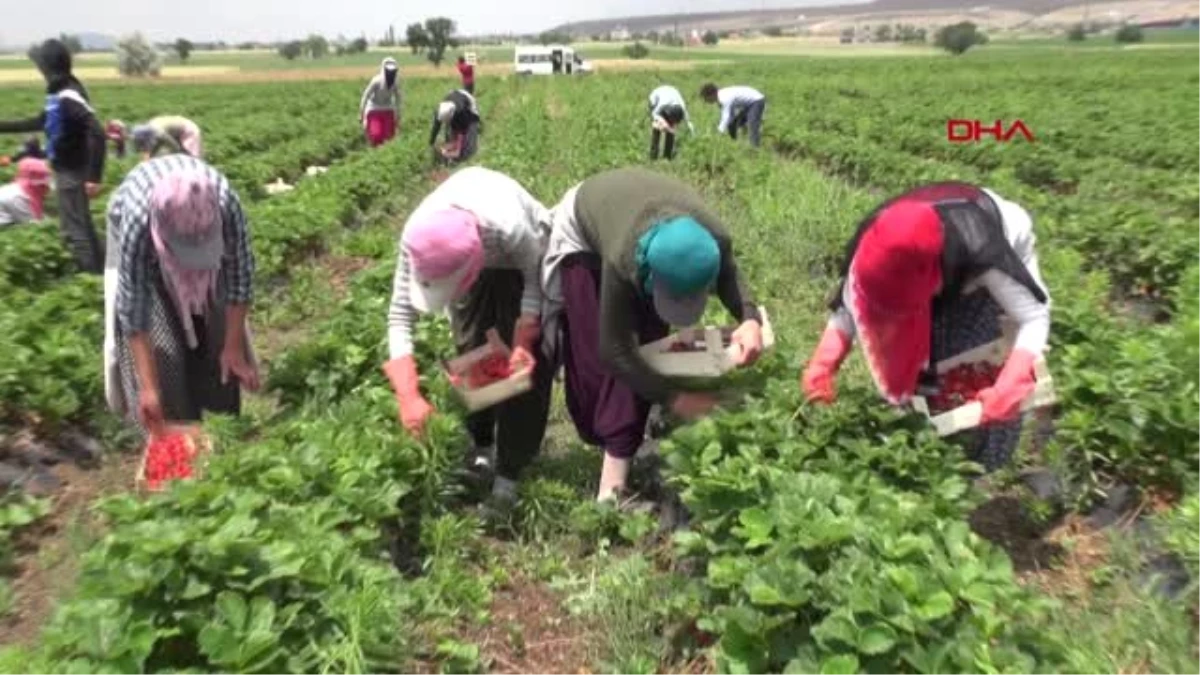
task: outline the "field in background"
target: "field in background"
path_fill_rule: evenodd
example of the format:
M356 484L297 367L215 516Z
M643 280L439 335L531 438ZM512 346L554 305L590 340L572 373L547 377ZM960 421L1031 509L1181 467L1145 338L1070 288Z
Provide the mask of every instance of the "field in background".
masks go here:
M505 74L512 71L513 47L466 46L448 52L448 61L439 68L434 67L421 55L414 55L403 47L387 50L376 48L362 54L287 61L271 50L249 51L195 52L187 63L180 64L168 53L163 79L194 78L206 81L261 81L260 71L300 71L304 74L288 74L280 77L330 79L367 77L376 69L384 56L394 56L408 75L416 77L454 76L453 59L460 52L475 51L480 58L481 74ZM572 45L587 58L596 62L598 70L654 69L662 61L678 61L684 64L676 67L693 67L702 63L765 60L796 57L858 57L947 56L932 46L885 43L840 44L835 38L764 38L727 40L714 47L694 47L674 48L650 45L651 53L644 63L628 63L622 51L628 42L585 42ZM1112 51L1116 50L1197 46L1197 32L1186 30L1152 30L1146 32L1146 42L1140 45L1124 46L1116 44L1109 35L1094 36L1080 43L1069 42L1063 37L1000 35L990 45L972 50L970 58L992 51L1016 49ZM37 82L41 77L22 54L0 55L0 84ZM117 79L114 54L79 54L77 64L82 78Z
M580 444L558 400L543 455L527 475L512 519L484 526L458 480L464 445L459 407L435 367L450 349L444 323L426 320L417 330L424 389L441 412L422 443L402 433L380 364L386 357L385 321L399 226L445 173L430 166L426 124L446 82L418 77L407 83L400 137L376 151L365 148L356 115L361 86L380 56L372 53L330 70L353 81L305 82L322 70L246 68L254 84L87 82L99 114L133 121L162 113L185 112L204 128L207 158L227 175L244 200L258 263L253 335L269 377L267 391L249 397L244 419L209 422L219 450L205 478L146 500L131 493L132 449L102 407L100 280L74 274L52 221L0 232L0 435L29 430L46 439L67 425L106 439L108 478L71 474L66 490L32 505L7 492L0 514L0 544L10 585L0 591L1 666L9 672L1196 672L1196 369L1197 67L1195 55L1175 50L988 50L957 58L746 58L735 64L681 62L690 70L572 78L486 78L478 86L485 123L477 163L512 175L549 207L577 180L612 167L648 164L644 97L667 76L689 99L707 78L755 84L771 97L760 151L715 134L716 109L693 103L697 137L683 136L678 161L652 165L695 186L731 226L743 272L776 324L777 349L735 385L752 395L744 406L679 430L657 449L693 520L677 537L659 537L653 518L592 507L600 455ZM839 379L839 405L820 411L801 404L796 377L820 334L843 246L859 218L885 196L918 182L954 178L981 182L1028 207L1035 217L1040 264L1056 304L1049 362L1063 403L1051 443L1029 438L1020 467L1052 467L1062 479L1055 489L1034 491L1014 469L973 484L959 452L880 403L855 353ZM1038 143L951 145L944 137L946 117L1024 119ZM1166 551L1184 567L1181 599L1165 600L1145 585L1148 551ZM26 115L41 104L38 86L13 86L0 99L0 120ZM102 225L107 197L135 160L111 160L93 214ZM662 491L648 463L635 470L635 487ZM263 187L278 178L296 189L273 197ZM1110 509L1122 486L1142 491ZM199 59L186 69L238 66ZM5 150L17 148L20 136L0 136ZM714 301L710 321L728 322Z

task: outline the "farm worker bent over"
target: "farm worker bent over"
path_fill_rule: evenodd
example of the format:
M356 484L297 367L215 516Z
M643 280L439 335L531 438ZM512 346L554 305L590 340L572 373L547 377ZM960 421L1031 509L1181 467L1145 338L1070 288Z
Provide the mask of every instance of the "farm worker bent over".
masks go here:
M431 147L435 145L439 131L444 127L446 144L438 153L443 160L452 163L460 163L469 159L476 150L481 117L474 96L461 89L450 93L440 102L435 113L429 141Z
M411 433L419 434L433 409L419 392L412 334L418 312L435 313L448 309L457 350L460 355L487 343L486 332L494 327L505 341L514 347L514 361L539 355L542 295L538 274L545 250L549 213L522 185L504 174L481 167L469 167L455 173L428 195L407 220L403 229L388 318L389 360L383 367L395 391L402 425ZM507 504L514 500L520 473L538 453L545 431L553 373L545 359L537 358L533 374L534 386L530 391L468 416L467 426L474 445L473 458L487 465L493 452L497 455L493 497Z
M106 398L110 409L137 424L142 432L158 437L166 422L200 422L203 410L237 415L240 411L240 387L255 391L259 385L259 374L247 325L254 266L245 217L238 197L223 175L200 159L178 154L147 160L131 170L110 200L107 213L108 252L105 270L105 329L104 352Z
M706 102L719 104L721 111L721 116L717 129L719 133L727 133L735 140L740 129L744 127L748 129L751 143L754 147L759 147L761 142L761 127L767 98L759 91L747 86L732 86L719 89L714 84L708 83L701 90L701 96Z
M17 162L17 173L13 182L0 187L0 227L40 221L44 216L44 202L51 185L50 168L43 159L27 158Z
M104 132L90 104L86 88L73 76L71 53L61 41L51 38L38 47L37 64L47 82L46 98L43 111L33 118L10 122L0 122L0 133L45 131L47 139L47 152L55 177L55 190L57 194L60 231L79 268L86 273L101 273L103 265L103 250L89 211L89 198L98 194L103 175L106 144Z
M106 139L112 143L114 147L115 153L118 158L124 158L126 152L127 130L126 126L121 120L109 120L105 127L105 133Z
M694 127L688 115L685 102L679 90L673 87L664 85L653 90L649 97L649 109L652 125L650 159L658 159L660 146L663 141L662 136L666 135L663 151L665 159L674 158L676 126L682 121L686 121L690 132L694 136L695 132Z
M861 223L848 248L838 295L830 306L834 312L801 379L808 400L828 402L835 400L834 378L857 333L862 339L864 355L876 385L887 400L894 405L906 404L921 384L934 382L931 365L1002 337L1001 313L1017 324L1015 344L994 385L977 393L983 409L983 425L964 434L967 455L991 471L1007 462L1016 448L1021 429L1020 404L1035 387L1033 364L1046 348L1050 326L1049 297L1038 267L1031 216L1023 208L986 189L960 182L943 182L916 188L883 204Z
M474 66L467 62L465 56L458 56L457 69L460 74L462 83L462 89L467 92L473 95L475 94L474 85L475 79Z
M402 96L398 81L398 65L394 58L388 57L382 60L381 71L371 79L364 91L360 103L360 122L363 126L369 144L373 147L381 145L394 137L398 129Z
M651 405L660 402L684 419L698 419L717 405L714 394L682 390L683 385L653 370L638 353L639 345L667 336L670 326L687 327L699 323L712 290L740 323L731 340L741 348L735 358L739 366L754 362L763 348L759 312L738 271L729 235L717 216L708 210L696 192L676 179L636 167L602 172L571 188L552 212L552 231L543 273L546 307L543 331L547 357L564 366L567 406L581 439L606 451L597 500L613 499L624 491L630 460L641 445Z
M131 133L133 146L136 152L140 153L143 160L170 154L185 153L193 157L202 158L203 154L201 129L196 123L182 116L158 116L143 124L135 126Z

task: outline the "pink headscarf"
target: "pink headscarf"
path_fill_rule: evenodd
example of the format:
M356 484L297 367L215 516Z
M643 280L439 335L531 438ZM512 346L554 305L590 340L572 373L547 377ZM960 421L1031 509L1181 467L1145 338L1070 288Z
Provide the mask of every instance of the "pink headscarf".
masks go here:
M24 158L18 162L15 182L30 200L30 210L36 220L41 220L44 215L44 200L50 189L50 170L45 160L33 158Z
M197 238L222 237L222 221L218 196L210 176L197 169L185 169L167 175L154 186L151 197L150 230L154 246L168 290L173 300L187 338L188 346L194 348L198 344L192 322L192 315L205 316L215 291L220 265L205 265L210 269L199 269L185 265L172 249L186 247L186 239Z

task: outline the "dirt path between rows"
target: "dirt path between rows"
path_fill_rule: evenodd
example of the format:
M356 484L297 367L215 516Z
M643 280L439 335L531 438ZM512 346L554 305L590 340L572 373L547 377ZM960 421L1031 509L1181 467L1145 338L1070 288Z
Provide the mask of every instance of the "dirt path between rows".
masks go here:
M29 644L34 641L62 598L74 587L80 569L81 557L102 537L103 529L99 516L92 508L98 500L133 489L135 473L141 456L136 452L115 450L104 456L99 467L87 470L67 461L51 467L49 472L64 484L52 497L52 511L47 517L16 537L18 553L14 576L9 580L14 598L11 611L0 620L0 645Z

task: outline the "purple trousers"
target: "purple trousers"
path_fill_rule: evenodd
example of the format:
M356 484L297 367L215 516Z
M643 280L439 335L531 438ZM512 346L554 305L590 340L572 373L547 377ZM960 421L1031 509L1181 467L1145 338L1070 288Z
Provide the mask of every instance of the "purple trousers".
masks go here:
M561 352L565 375L565 390L567 407L579 435L586 443L603 448L608 454L618 458L632 458L644 440L645 429L652 403L640 397L617 377L599 357L601 261L596 254L581 253L570 256L562 262L561 280L564 303ZM669 330L648 301L629 309L635 313L640 343L644 344L668 336Z

